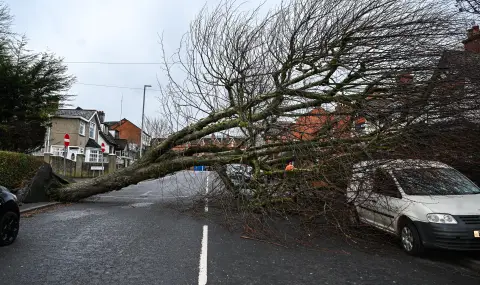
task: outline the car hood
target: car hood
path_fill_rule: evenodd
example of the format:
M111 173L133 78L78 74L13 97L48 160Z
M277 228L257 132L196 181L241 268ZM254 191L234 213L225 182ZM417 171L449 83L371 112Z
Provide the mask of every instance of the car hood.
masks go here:
M442 213L456 215L480 215L480 194L475 194L471 195L456 195L434 196L409 196L404 198L421 204L428 208L435 213Z

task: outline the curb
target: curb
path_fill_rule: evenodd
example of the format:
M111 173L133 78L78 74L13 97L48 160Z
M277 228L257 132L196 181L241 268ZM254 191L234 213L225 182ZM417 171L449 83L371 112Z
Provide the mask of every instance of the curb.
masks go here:
M20 209L20 214L22 214L37 210L47 208L61 203L57 202L50 202L52 203L43 204L45 205L40 205L29 208L24 209Z
M467 258L458 261L458 264L469 269L477 271L480 271L480 260Z

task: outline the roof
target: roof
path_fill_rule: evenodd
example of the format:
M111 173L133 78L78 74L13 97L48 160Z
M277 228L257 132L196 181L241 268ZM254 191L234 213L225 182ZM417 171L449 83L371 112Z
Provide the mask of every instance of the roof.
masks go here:
M102 138L108 143L112 145L116 145L115 138L109 133L105 133L101 131L99 133Z
M480 55L476 53L465 51L460 51L448 50L443 53L441 58L439 62L439 68L444 68L455 69L459 71L459 75L463 77L472 78L470 77L479 78L478 70L480 63Z
M90 138L87 142L86 147L89 148L96 148L100 149L102 147L96 142L94 142L96 141Z
M92 117L97 111L95 110L84 110L79 107L75 109L58 109L55 114L54 116L57 117L75 117L82 118L86 120L90 120Z
M289 135L292 127L294 124L294 122L286 121L277 121L269 125L269 126L264 134L268 137L277 137L282 136Z
M110 128L112 126L119 123L119 121L105 121L107 122L103 122L103 124Z
M354 165L353 168L354 169L361 172L365 171L367 169L374 169L380 167L386 169L408 169L431 168L451 168L451 167L443 163L435 161L422 160L416 159L394 159L390 160L375 160L363 161Z
M120 148L118 149L123 149L121 150L125 149L128 144L128 143L127 139L115 139L115 141L116 145Z
M480 102L479 96L472 92L480 78L479 69L480 71L480 54L467 51L452 51L450 50L443 53L438 65L438 69L432 77L427 91L433 103L440 107L437 112L442 116L441 119L457 120L463 118L475 123L479 123L480 112L478 109ZM450 88L445 90L445 83ZM442 77L442 74L447 76Z

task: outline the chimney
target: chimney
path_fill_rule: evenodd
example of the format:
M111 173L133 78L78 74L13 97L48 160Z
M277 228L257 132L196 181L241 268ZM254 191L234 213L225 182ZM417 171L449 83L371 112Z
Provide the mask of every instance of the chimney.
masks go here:
M469 29L467 31L467 39L463 41L464 47L466 51L477 53L480 53L480 30L478 25L476 25Z
M97 113L99 117L100 121L100 123L103 123L105 120L105 112L103 111L98 111Z

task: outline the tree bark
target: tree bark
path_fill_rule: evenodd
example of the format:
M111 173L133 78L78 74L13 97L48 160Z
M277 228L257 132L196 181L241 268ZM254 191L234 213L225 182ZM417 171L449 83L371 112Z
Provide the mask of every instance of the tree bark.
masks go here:
M225 164L237 160L238 156L231 156L227 157L182 157L170 160L167 160L156 163L135 164L131 166L117 171L113 173L95 178L87 181L71 184L61 188L51 190L49 196L55 200L65 202L74 202L95 195L111 191L118 190L130 185L136 184L144 180L163 177L168 174L187 169L195 165L203 165L208 166L216 164Z

